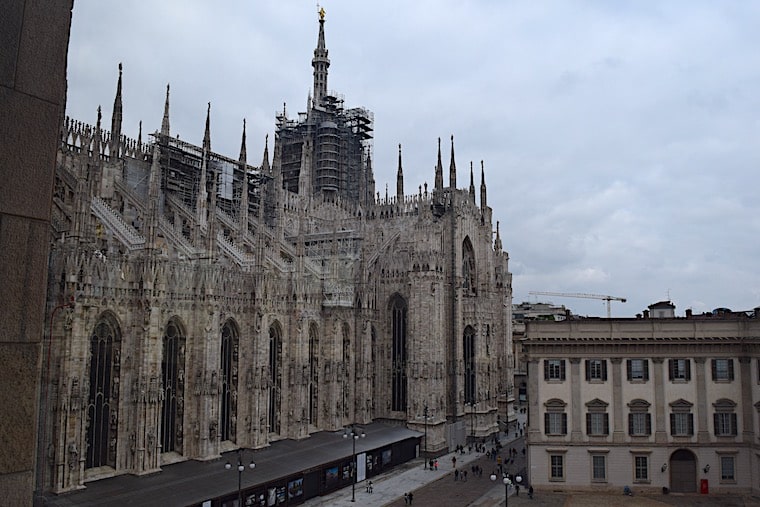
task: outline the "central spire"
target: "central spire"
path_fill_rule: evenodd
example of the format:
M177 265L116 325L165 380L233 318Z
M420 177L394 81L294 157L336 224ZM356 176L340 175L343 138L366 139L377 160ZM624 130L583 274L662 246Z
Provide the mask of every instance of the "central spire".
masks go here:
M313 71L313 105L319 106L323 98L327 93L327 80L328 70L330 62L328 56L328 50L326 50L324 32L325 12L322 7L319 12L319 32L317 46L314 52L314 56L312 61Z

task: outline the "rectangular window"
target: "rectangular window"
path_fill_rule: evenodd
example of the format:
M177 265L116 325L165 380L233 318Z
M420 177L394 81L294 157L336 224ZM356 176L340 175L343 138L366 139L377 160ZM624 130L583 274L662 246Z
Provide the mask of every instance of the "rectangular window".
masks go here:
M587 381L607 381L607 361L602 359L585 360L586 378Z
M737 424L736 413L714 413L714 428L716 436L737 436Z
M720 359L712 359L712 377L713 381L734 381L734 376L733 359L720 358Z
M672 381L690 381L690 359L669 359L669 379Z
M721 472L721 481L731 482L735 481L735 458L732 456L721 456L720 460Z
M606 481L606 455L592 455L592 480L597 482Z
M550 455L550 480L555 481L559 481L564 480L564 455Z
M562 412L545 412L545 433L548 435L567 435L567 414Z
M565 381L565 360L555 359L549 360L544 360L544 379L548 381Z
M651 434L651 414L643 412L633 412L629 414L629 434L632 436L647 436Z
M634 475L635 481L640 482L645 482L649 480L648 467L648 456L634 456Z
M675 413L671 413L671 436L691 436L694 434L693 417L693 413L677 412Z
M649 378L648 363L648 359L629 359L627 362L627 377L629 381L647 381Z
M602 436L609 434L608 413L600 413L592 412L587 414L587 434L593 436Z

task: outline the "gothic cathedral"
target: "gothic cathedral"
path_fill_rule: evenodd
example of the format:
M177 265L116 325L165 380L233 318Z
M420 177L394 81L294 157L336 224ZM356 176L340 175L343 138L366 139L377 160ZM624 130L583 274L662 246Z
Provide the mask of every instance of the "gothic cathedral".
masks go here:
M66 117L61 128L52 219L47 318L40 423L41 472L45 489L58 493L82 488L87 481L126 473L149 474L177 461L214 459L227 449L264 447L279 439L307 439L313 432L337 430L351 423L388 422L426 431L428 451L441 451L463 441L465 435L490 436L511 409L511 278L498 227L487 204L484 170L477 194L470 164L469 187L458 189L452 137L447 187L444 183L440 138L433 186L405 193L400 145L395 196L375 192L371 152L374 118L365 108L345 108L342 98L326 89L329 64L322 11L313 61L313 85L306 111L290 119L285 109L278 115L271 159L267 145L260 166L248 164L244 124L239 158L233 159L211 151L210 104L202 147L171 137L168 86L161 128L147 141L122 135L122 70L120 66L110 131L102 127L100 109L94 127Z

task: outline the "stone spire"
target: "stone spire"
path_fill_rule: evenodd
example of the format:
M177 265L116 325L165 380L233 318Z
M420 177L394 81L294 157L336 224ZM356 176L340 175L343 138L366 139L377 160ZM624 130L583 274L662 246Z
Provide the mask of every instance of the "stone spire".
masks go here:
M167 84L166 91L166 95L164 111L162 122L161 130L161 134L165 136L169 136L170 134L169 104L169 100L170 86L171 85Z
M401 144L399 144L398 168L397 173L397 203L400 204L402 203L404 198L403 181L402 159L401 148Z
M502 252L503 248L502 243L501 237L500 239L499 221L497 221L496 236L494 244L494 248L497 253L498 253Z
M323 98L327 93L327 84L328 70L330 62L328 58L328 51L325 45L324 29L325 13L324 9L320 7L319 14L319 32L317 44L312 62L313 69L313 88L314 94L313 104L317 106L321 104Z
M141 138L142 136L142 122L140 119L139 123L138 132L137 143L138 149L140 149L142 144Z
M115 158L118 157L120 143L121 139L122 119L122 63L118 64L119 74L112 115L110 149L110 155Z
M451 137L451 146L450 169L450 186L454 191L456 188L456 169L454 151L454 145L453 134Z
M211 106L209 101L208 105L206 122L203 143L203 149L209 152L211 151L210 142L210 108Z
M244 118L243 123L243 130L240 155L239 159L242 172L242 177L241 194L239 214L239 233L242 238L248 230L248 208L249 204L248 195L248 179L246 159L246 122Z
M246 136L246 121L247 120L243 119L243 127L241 145L239 159L240 162L247 163Z
M270 174L271 172L269 160L268 143L268 133L265 137L265 146L261 168L261 172L264 174Z
M435 185L434 190L443 190L443 177L441 155L441 140L439 136L438 141L438 146L437 163L435 171Z
M474 183L473 168L473 164L471 160L470 167L470 179L469 192L471 201L474 205L475 201L475 190Z
M207 180L208 160L210 149L210 102L208 106L203 144L203 148L199 186L196 203L197 222L201 231L205 232L206 230L208 216L207 209L207 201L208 197L207 186ZM195 239L200 240L200 235Z
M101 128L102 116L102 112L100 104L97 110L97 121L95 130L93 136L94 134L93 146L92 150L94 155L96 156L100 155L102 133Z
M481 159L481 174L480 197L480 205L482 210L485 210L487 207L487 203L486 188L484 172L484 163Z

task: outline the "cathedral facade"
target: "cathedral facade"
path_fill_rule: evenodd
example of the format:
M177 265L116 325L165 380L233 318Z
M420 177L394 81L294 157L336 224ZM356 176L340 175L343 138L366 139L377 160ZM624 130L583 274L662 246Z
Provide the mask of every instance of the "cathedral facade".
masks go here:
M471 437L493 435L511 411L511 278L498 227L488 206L484 170L477 194L471 166L468 188L458 188L452 137L446 186L439 138L434 187L405 193L400 146L395 196L376 193L371 154L373 115L363 108L345 108L341 98L327 91L328 60L322 13L314 59L314 83L306 112L290 119L284 109L277 117L272 157L266 146L260 166L248 164L244 126L239 157L230 158L211 151L210 105L201 147L171 137L168 86L162 126L147 142L122 135L121 67L109 131L103 128L100 113L94 126L67 118L62 125L53 204L46 338L40 411L39 482L45 490L61 493L84 487L87 481L127 473L139 475L158 472L163 465L189 459L208 460L235 448L262 448L279 439L307 439L311 433L382 420L426 432L425 450L438 453Z

